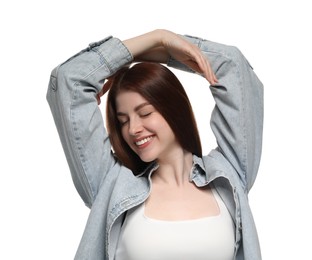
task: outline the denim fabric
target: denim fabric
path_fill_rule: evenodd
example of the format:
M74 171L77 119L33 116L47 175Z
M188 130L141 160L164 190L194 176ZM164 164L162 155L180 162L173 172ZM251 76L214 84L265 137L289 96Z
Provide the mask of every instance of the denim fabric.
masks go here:
M152 163L141 176L134 176L132 172L120 164L113 155L100 110L97 104L96 95L103 85L104 80L133 59L126 47L117 38L109 37L99 42L92 44L54 69L51 74L47 97L76 188L86 205L91 208L87 224L75 257L76 260L86 259L91 260L113 260L123 219L126 211L142 203L148 198L151 186L150 175L158 166ZM235 259L243 260L261 260L261 254L256 229L248 202L248 192L254 183L260 162L263 118L263 86L242 53L235 47L225 45L190 36L184 36L188 40L199 46L208 58L219 80L218 84L210 87L216 104L211 117L211 126L217 140L218 147L202 158L193 156L193 169L190 178L199 187L213 183L226 205L236 225L236 244ZM184 70L191 71L175 60L170 59L168 65Z

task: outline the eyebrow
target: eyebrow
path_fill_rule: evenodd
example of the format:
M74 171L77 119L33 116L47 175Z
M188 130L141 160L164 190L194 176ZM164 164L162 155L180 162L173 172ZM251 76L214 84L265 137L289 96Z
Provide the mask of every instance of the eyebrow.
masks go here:
M143 103L135 107L134 110L136 112L143 108L144 107L148 105L152 105L150 103L146 102ZM117 112L117 116L124 116L127 114L122 112Z

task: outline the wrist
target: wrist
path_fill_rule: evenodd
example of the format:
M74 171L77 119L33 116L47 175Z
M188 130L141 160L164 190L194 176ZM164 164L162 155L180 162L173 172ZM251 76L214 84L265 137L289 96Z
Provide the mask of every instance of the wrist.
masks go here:
M162 29L156 29L152 32L154 39L155 47L164 47L165 45L166 33L169 31Z

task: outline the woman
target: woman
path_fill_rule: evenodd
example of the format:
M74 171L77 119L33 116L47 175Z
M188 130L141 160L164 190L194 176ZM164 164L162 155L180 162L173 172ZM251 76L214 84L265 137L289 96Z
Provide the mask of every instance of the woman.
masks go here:
M77 252L75 259L181 259L261 259L256 230L248 203L247 195L254 182L260 161L263 111L262 85L241 52L236 48L189 36L180 36L165 30L157 30L123 41L110 37L91 45L56 68L52 72L47 96L76 187L81 197L91 210L87 225ZM193 114L185 92L176 77L163 65L148 63L152 61L201 74L209 81L216 104L211 117L211 126L219 145L206 156L202 156L199 138ZM106 133L97 102L110 88L107 103L107 122L110 139ZM133 61L146 61L129 67L125 66Z

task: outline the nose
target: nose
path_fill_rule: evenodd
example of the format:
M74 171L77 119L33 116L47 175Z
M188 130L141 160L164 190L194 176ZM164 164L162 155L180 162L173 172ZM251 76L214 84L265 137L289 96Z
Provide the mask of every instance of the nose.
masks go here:
M143 128L143 126L141 120L138 118L132 118L131 120L130 118L129 125L129 134L133 136L135 136L140 133L142 132Z

